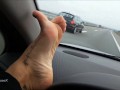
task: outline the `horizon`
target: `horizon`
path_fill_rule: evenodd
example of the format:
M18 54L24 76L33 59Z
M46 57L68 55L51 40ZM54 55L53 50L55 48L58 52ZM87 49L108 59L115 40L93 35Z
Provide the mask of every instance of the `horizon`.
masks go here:
M56 1L52 0L53 1L41 0L37 0L38 6L41 9L55 13L59 13L63 11L66 12L68 12L81 17L82 19L82 20L97 24L105 26L111 28L118 30L120 30L120 16L119 18L120 14L120 11L117 10L120 8L120 1L67 1L69 0L65 1L60 0ZM51 5L55 5L56 6L51 6ZM62 9L61 7L62 5ZM70 3L71 2L73 3ZM48 7L50 8L47 8Z

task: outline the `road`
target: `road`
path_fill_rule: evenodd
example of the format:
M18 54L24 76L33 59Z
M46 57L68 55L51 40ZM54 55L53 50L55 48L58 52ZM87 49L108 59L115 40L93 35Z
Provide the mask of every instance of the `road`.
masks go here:
M66 43L78 45L94 49L104 52L118 56L120 56L120 49L119 44L120 46L120 41L119 41L120 39L118 35L112 31L108 30L109 29L104 29L95 27L85 26L85 27L82 33L74 34L67 32L66 31L61 42L64 43Z

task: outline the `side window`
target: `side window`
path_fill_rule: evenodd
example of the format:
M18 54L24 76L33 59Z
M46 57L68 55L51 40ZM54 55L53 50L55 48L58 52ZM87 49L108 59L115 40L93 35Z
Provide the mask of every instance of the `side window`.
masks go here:
M62 13L62 16L65 16L65 13Z
M73 16L71 15L68 16L71 18L73 18Z

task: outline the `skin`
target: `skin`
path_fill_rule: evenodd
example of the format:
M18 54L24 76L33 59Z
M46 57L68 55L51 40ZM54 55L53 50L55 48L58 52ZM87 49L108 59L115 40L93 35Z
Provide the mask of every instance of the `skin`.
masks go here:
M55 51L59 44L64 32L65 32L66 28L66 22L62 16L58 16L53 19L54 20L49 21L45 15L38 11L34 11L33 14L33 15L38 21L41 27L41 32L35 41L31 43L19 59L9 67L9 68L5 71L10 74L15 78L17 79L20 84L21 88L24 90L44 90L48 88L48 87L52 85L53 81L53 76L52 61Z

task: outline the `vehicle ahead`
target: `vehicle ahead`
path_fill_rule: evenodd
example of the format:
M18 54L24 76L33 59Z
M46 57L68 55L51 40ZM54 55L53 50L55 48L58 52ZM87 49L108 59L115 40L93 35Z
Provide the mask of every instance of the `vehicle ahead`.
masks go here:
M58 14L61 16L63 16L66 21L67 25L66 31L73 33L80 32L78 33L82 33L83 27L84 29L84 24L82 23L84 23L80 17L66 12L62 12Z

